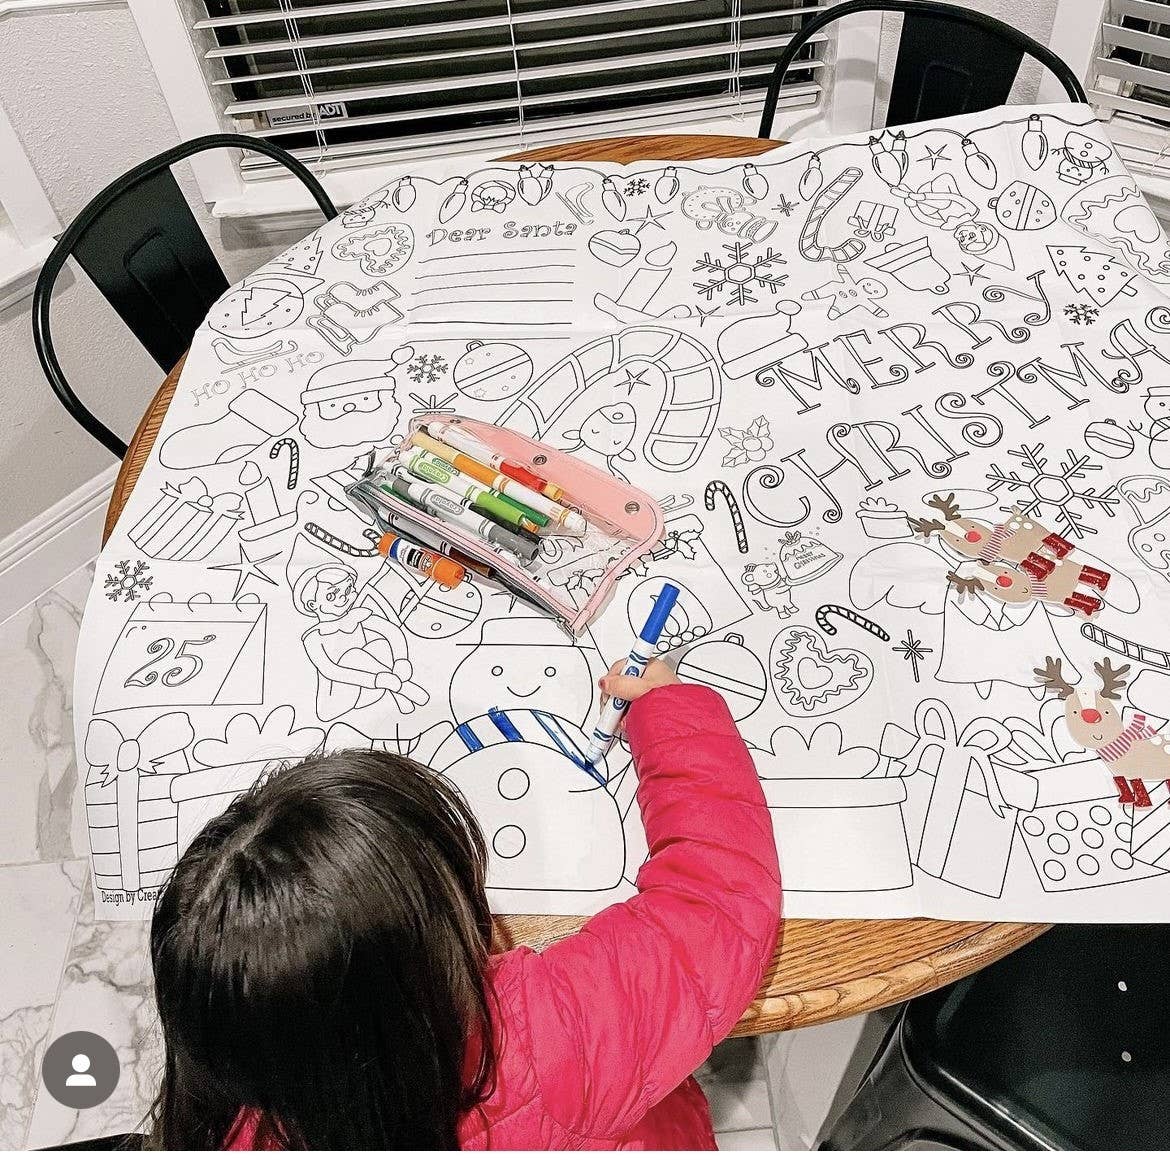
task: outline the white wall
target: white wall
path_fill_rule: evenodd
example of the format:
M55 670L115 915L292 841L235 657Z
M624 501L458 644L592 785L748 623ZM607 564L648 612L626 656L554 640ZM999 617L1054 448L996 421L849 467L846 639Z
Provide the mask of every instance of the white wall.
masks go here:
M114 4L109 7L17 11L0 22L0 98L61 222L67 223L102 186L144 158L177 143L178 136L127 8ZM0 540L109 466L113 457L77 425L58 403L42 374L32 342L28 299L0 315ZM163 375L80 271L76 280L63 275L53 307L54 339L67 376L84 402L117 433L128 439ZM246 239L238 229L211 221L195 199L192 203L230 279L238 279L281 249L282 239ZM194 180L176 171L190 195Z
M140 160L177 142L178 136L129 12L113 0L109 6L20 10L0 22L0 98L61 221L66 224L100 187ZM33 349L27 300L0 316L0 541L110 465L112 457L65 414L45 382ZM63 366L83 401L116 431L128 439L162 374L82 275L61 285L54 303L54 335ZM193 205L231 280L237 279L277 252L289 240L246 236L241 228L210 221L196 195ZM971 0L972 5L1011 21L1044 42L1048 37L1057 0ZM896 52L897 22L883 37L882 73L888 77ZM1038 69L1023 70L1014 101L1033 99ZM729 133L754 133L754 128L731 127Z

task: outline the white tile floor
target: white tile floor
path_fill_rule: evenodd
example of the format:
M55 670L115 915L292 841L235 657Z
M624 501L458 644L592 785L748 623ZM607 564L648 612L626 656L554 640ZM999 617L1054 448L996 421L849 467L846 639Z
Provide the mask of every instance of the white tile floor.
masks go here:
M5 688L0 703L0 925L0 1148L41 1147L140 1127L158 1076L160 1047L154 1018L145 924L95 923L89 887L84 812L73 753L72 704L73 661L81 615L93 573L91 566L77 571L38 601L0 625L0 672ZM876 1031L860 1017L832 1025L722 1044L699 1074L710 1101L721 1150L809 1149L842 1084L861 1075ZM42 1050L54 1037L75 1029L95 1031L112 1041L122 1062L122 1080L107 1104L81 1113L63 1108L38 1088Z

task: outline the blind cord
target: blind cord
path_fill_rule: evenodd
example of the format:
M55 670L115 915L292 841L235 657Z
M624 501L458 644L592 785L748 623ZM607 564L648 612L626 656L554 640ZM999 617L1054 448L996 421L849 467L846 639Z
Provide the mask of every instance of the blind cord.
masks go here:
M306 56L300 45L299 28L295 12L290 0L278 0L278 4L283 16L283 23L289 39L293 46L292 51L293 58L300 75L302 89L309 101L308 106L318 150L317 157L307 164L312 171L315 167L319 175L324 171L324 157L327 151L327 144L318 106L314 100L315 94Z
M514 71L517 103L518 125L518 145L521 150L525 149L525 115L522 85L521 70L519 60L514 17L511 0L506 0L508 25Z
M742 100L741 67L742 32L742 0L731 0L731 15L729 65L729 94L734 101L736 117L743 121L744 115Z

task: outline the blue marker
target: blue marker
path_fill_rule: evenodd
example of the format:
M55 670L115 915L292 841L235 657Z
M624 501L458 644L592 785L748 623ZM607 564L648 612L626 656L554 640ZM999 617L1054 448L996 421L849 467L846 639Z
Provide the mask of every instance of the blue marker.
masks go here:
M622 676L640 677L644 674L650 659L656 656L656 644L679 594L678 586L667 583L662 586L654 606L628 656ZM630 701L612 696L603 710L593 731L585 754L590 767L603 758L614 741L618 726L629 705Z

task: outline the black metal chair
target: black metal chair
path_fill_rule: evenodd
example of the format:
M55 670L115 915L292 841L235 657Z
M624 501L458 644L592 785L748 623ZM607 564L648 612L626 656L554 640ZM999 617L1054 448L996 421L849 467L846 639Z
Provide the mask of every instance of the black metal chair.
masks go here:
M170 169L174 164L209 149L237 148L263 154L282 164L304 184L325 216L332 219L338 212L322 186L305 165L282 148L264 140L233 134L215 134L196 138L150 158L112 182L86 205L61 236L42 266L33 294L32 319L35 345L41 365L54 392L76 421L120 459L128 447L83 405L65 377L53 345L50 328L50 310L54 285L64 264L72 255L162 369L168 372L188 349L191 337L217 299L229 285Z
M1037 59L1056 76L1072 102L1087 102L1083 86L1067 65L1048 48L1003 21L956 5L915 0L848 0L812 17L795 33L777 61L769 83L758 136L770 138L780 89L785 73L811 37L830 23L860 12L896 12L905 14L886 121L888 126L982 110L1005 103L1025 53Z
M951 986L914 1000L903 1009L849 1105L821 1134L818 1150L889 1150L928 1145L959 1149L1165 1150L1170 1147L1170 1019L1163 1006L1170 951L1170 926L1057 926L1017 952Z

